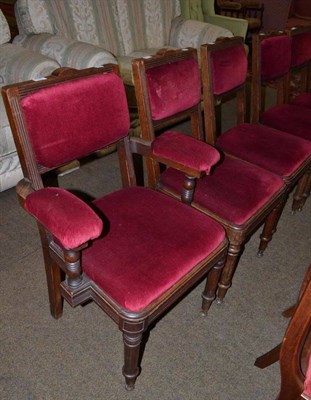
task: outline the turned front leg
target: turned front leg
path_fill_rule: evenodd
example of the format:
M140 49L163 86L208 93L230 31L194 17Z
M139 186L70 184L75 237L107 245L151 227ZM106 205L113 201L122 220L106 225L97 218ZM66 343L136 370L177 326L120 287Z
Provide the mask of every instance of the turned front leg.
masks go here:
M292 209L292 213L294 213L298 210L299 211L301 211L307 199L310 195L311 187L311 171L308 171L299 181L296 188L293 198Z
M193 200L194 192L196 184L196 178L191 176L185 175L185 178L183 184L183 188L181 197L181 201L186 204L189 205L191 204Z
M276 231L276 228L284 207L287 199L288 197L288 193L286 192L283 197L282 199L277 205L270 213L266 219L262 233L260 236L260 240L261 239L257 255L260 257L264 255L263 254L267 247L269 242L272 240L273 235Z
M230 287L232 282L232 278L234 273L242 251L242 243L236 244L230 243L229 245L228 252L224 267L222 270L221 277L218 286L217 299L217 303L220 304L222 303L227 291Z
M125 378L127 390L133 390L134 388L135 382L140 372L140 359L142 355L142 344L143 336L148 326L147 319L139 322L122 320L120 322L120 328L123 333L124 351L124 364L122 372Z
M207 278L205 288L202 294L202 310L201 312L203 316L206 316L209 309L216 296L216 293L219 281L223 267L224 267L225 259L221 259L223 260L218 261L216 265L210 271Z

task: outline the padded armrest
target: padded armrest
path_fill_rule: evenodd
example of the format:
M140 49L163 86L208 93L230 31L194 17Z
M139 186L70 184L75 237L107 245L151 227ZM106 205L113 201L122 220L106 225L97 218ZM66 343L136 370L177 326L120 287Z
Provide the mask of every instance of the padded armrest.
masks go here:
M59 68L59 64L54 60L33 51L26 49L20 47L10 43L0 45L0 53L1 75L4 81L0 84L9 84L22 81L35 79L41 77L49 76L55 69Z
M192 137L182 133L174 131L167 131L154 140L151 145L152 153L155 157L163 160L166 164L184 172L188 173L190 168L195 172L200 173L209 174L212 168L220 159L220 153L213 147ZM174 165L171 164L173 161Z
M51 187L39 190L32 193L27 196L24 206L25 210L33 216L54 236L60 241L64 248L69 249L74 249L87 242L98 237L101 233L103 228L103 222L89 206L81 200L66 190L58 188Z
M66 38L62 36L48 33L41 33L34 35L19 35L14 38L14 44L30 49L56 60L62 67L70 67L78 69L82 69L90 67L99 66L110 63L117 64L116 58L108 51L101 47L86 43Z

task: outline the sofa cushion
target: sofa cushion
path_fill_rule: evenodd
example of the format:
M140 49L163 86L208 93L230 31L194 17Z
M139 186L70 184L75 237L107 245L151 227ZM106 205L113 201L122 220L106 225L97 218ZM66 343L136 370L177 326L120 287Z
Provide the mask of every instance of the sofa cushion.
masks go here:
M9 42L11 38L9 26L0 8L0 45L4 43L5 43Z
M55 69L59 68L59 64L55 61L40 54L23 48L10 43L5 43L0 46L0 87L4 85L50 75ZM2 98L0 95L0 192L14 186L22 177L22 173L13 138Z
M0 158L0 192L8 189L14 186L18 181L22 179L23 175L21 167L17 153L14 152L6 156Z
M181 48L190 47L199 48L201 44L206 43L211 43L215 42L217 38L222 37L232 37L233 35L231 32L224 28L215 25L193 20L187 20L182 17L177 17L172 21L172 25L170 35L169 45L174 47Z
M17 22L20 34L30 34L47 33L58 34L69 39L76 40L95 45L99 45L115 54L124 54L117 14L117 0L90 0L81 2L77 5L77 0L55 0L51 1L35 0L18 0L16 7L16 14ZM36 11L32 10L36 7Z
M67 38L62 37L59 35L44 33L39 35L20 35L15 38L14 43L15 44L31 49L48 57L55 59L62 67L70 67L80 69L96 66L100 66L109 63L117 64L117 61L113 54L101 47Z
M60 66L55 60L46 57L40 54L10 43L1 45L0 58L0 86L17 82L38 78L38 76L47 76Z
M130 0L116 0L119 21L119 25L123 43L125 55L129 54L139 49L150 48L160 48L169 44L169 40L172 20L180 14L180 8L179 1L175 0Z
M18 16L16 14L19 33L31 34L48 33L54 33L54 31L51 18L47 8L47 2L43 0L33 0L29 2L26 0L19 0L18 4L19 10Z

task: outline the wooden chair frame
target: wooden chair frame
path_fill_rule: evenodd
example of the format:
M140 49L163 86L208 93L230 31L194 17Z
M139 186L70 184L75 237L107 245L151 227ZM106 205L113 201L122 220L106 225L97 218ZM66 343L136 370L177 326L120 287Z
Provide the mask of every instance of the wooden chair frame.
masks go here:
M202 313L206 314L210 304L215 297L216 288L227 251L227 241L225 240L210 254L198 264L176 284L155 300L146 308L138 312L128 311L118 304L97 285L84 274L81 256L88 243L73 249L63 249L54 239L52 235L39 221L38 226L42 245L47 282L51 315L57 320L63 314L63 298L73 307L93 301L117 324L123 335L124 349L124 362L123 373L128 391L133 389L136 379L140 372L140 363L144 342L151 327L161 317L192 288L208 276L206 286L203 294ZM108 65L101 68L92 68L76 72L66 69L58 76L54 76L38 82L31 81L8 86L3 89L3 95L25 178L16 187L19 203L24 207L27 196L36 191L44 188L43 175L53 169L40 166L37 162L28 141L27 130L19 102L26 96L41 89L97 74L114 73L119 75L118 65ZM136 186L136 181L132 159L132 153L140 150L151 157L150 143L127 136L116 143L121 169L123 187ZM196 172L187 170L188 174Z
M217 294L217 301L221 304L227 291L231 287L232 278L245 243L253 232L257 230L261 224L265 224L261 238L260 250L264 250L271 239L275 230L280 214L284 204L284 189L282 189L270 202L263 207L244 224L240 226L235 225L206 209L194 202L189 202L190 205L203 213L210 216L223 225L226 231L229 242L229 247L227 259L222 273ZM146 71L150 68L164 64L178 61L190 57L197 59L197 54L195 49L185 49L185 51L169 51L164 54L160 54L148 59L137 59L132 62L137 101L143 138L150 141L154 139L156 122L152 120L150 112L150 103L147 86ZM174 192L165 188L159 184L160 170L159 161L154 159L150 159L146 161L148 177L150 185L156 186L160 190L178 199L181 197ZM200 139L204 136L203 130L201 104L199 103L194 107L183 112L190 115L191 123L192 133L195 138ZM213 112L214 109L212 105L206 105L204 113ZM206 136L210 131L210 126L205 126ZM241 119L245 110L240 110ZM208 138L206 143L213 144ZM192 182L192 188L195 188L195 182ZM241 92L241 97L245 93ZM244 40L240 38L236 40Z
M252 42L253 46L252 59L252 64L251 99L252 107L251 119L252 123L258 123L265 108L264 87L272 87L277 91L276 96L277 99L276 104L284 104L289 103L291 92L291 73L297 71L301 72L301 78L300 82L302 86L307 88L308 76L311 66L305 64L294 70L289 69L287 73L271 81L263 81L261 77L261 43L265 38L273 36L279 36L287 34L293 35L305 32L309 30L306 26L293 30L289 32L283 31L254 34ZM300 179L294 193L292 207L292 212L301 211L306 201L310 194L311 186L311 170L309 169Z

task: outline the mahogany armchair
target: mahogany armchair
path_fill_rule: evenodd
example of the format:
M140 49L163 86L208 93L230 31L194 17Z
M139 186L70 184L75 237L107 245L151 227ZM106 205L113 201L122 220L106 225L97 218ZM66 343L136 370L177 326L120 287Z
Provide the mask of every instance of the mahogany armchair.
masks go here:
M311 167L311 142L302 138L296 137L286 132L256 123L245 123L246 97L247 71L247 59L242 38L234 38L219 40L214 44L206 44L201 47L201 67L203 83L204 115L206 134L206 142L229 154L261 167L279 176L283 179L286 186L284 201L298 182L306 180ZM236 98L236 125L217 137L215 107L216 103L221 105L223 99L227 98L230 93L230 99ZM280 41L279 46L280 51L286 55L286 47ZM288 46L287 36L280 36L281 41L284 37ZM259 255L263 254L264 246L259 251Z
M37 220L43 250L51 313L54 318L62 317L64 299L74 307L93 300L117 325L123 334L124 348L124 363L123 372L128 390L133 388L141 367L139 362L142 350L142 344L150 327L195 285L207 276L207 281L203 295L202 312L206 313L215 296L217 285L227 250L225 231L219 223L194 209L150 188L136 186L132 157L132 151L142 147L147 151L150 144L141 141L131 142L129 135L129 116L124 87L117 65L108 65L102 68L77 71L37 82L30 81L3 88L3 94L25 178L17 185L17 194L22 207ZM124 188L87 203L63 188L55 187L45 187L45 174L72 160L78 159L116 143ZM172 162L175 167L185 171L190 176L204 176L219 159L219 154L214 148L189 138L186 144L202 153L202 160L194 160L187 164L187 159ZM101 171L102 178L105 185L105 171Z
M202 215L209 215L223 225L226 230L229 242L229 250L219 285L217 301L221 302L231 284L232 277L245 243L250 236L261 224L265 223L265 227L262 240L266 244L271 238L283 199L285 187L281 178L259 167L233 157L222 155L221 161L214 167L211 175L196 180L192 179L187 184L189 188L195 189L193 201L188 201L192 207L201 211ZM166 144L168 139L177 135L175 131L170 130L163 133L155 138L155 129L157 125L168 119L174 119L181 115L189 115L191 119L192 134L195 138L203 139L201 104L201 82L196 50L192 49L186 49L177 51L168 51L149 58L134 60L132 64L135 87L143 139L153 142L154 153L158 155L158 160L147 158L146 163L150 185L154 185L161 191L180 200L183 184L183 175L178 171L168 167L161 173L160 163L174 152L174 147ZM198 154L184 144L184 152L191 158L197 158ZM178 136L175 143L186 141L187 135L183 139Z
M292 58L292 37L284 32L272 32L268 33L254 34L253 39L252 70L252 122L256 123L258 122L276 129L287 132L296 137L311 141L311 115L308 110L308 108L303 105L288 103L288 98L290 79L290 70L292 62L295 58ZM292 207L293 213L297 210L301 210L310 192L310 169L300 181L294 194L294 198ZM277 92L277 104L267 109L265 109L262 99L262 88L269 85L275 85Z

